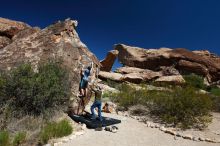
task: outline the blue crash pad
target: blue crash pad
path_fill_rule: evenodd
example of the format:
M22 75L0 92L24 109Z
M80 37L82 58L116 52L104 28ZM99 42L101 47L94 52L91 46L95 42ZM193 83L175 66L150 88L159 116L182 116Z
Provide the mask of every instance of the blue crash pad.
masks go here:
M112 125L121 123L121 120L116 119L107 117L103 117L103 121L101 122L97 119L93 119L92 121L91 116L90 114L85 114L87 115L69 115L74 121L79 122L86 124L87 127L90 128L97 128L102 126L103 127Z

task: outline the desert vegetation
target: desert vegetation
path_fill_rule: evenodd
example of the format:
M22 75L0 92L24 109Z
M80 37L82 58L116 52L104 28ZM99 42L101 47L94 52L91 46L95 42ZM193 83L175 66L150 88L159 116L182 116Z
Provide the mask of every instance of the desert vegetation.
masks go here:
M42 130L40 134L40 142L43 144L47 143L49 139L54 138L56 138L66 136L72 133L73 129L70 124L65 120L63 120L59 122L51 122L46 124Z
M219 105L219 88L210 87L209 92L205 93L200 92L201 89L208 91L208 87L205 86L203 82L203 78L194 74L184 76L186 82L183 86L169 85L164 85L165 90L148 90L145 84L141 84L138 88L125 83L119 86L118 87L119 93L108 93L104 96L112 97L112 100L119 104L121 106L127 109L131 106L136 105L144 105L148 109L151 116L158 118L161 122L169 124L173 124L174 126L179 127L184 129L193 127L196 128L202 128L206 127L211 120L210 112L216 109Z
M29 64L23 64L12 70L7 72L1 72L0 77L0 120L1 120L0 127L0 145L18 145L26 141L31 141L27 139L29 138L35 142L46 143L50 138L57 137L61 137L69 134L72 132L72 128L67 121L62 121L59 123L55 123L51 120L56 113L64 109L63 107L67 107L68 100L70 95L70 85L68 73L60 64L51 61L40 65L37 72L33 70L32 66ZM19 128L24 131L33 132L33 137L26 137L27 133L26 132L18 131ZM23 128L19 123L15 123L16 120L27 122ZM10 127L13 125L17 125L17 127ZM27 134L31 135L30 133Z

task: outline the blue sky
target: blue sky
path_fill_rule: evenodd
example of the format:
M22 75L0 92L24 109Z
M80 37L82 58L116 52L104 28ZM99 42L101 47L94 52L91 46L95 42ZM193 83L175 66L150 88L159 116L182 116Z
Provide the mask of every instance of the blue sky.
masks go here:
M192 50L201 50L206 49L212 52L220 55L220 0L13 0L1 1L0 17L23 21L33 26L38 26L43 28L56 21L65 19L69 17L78 20L79 24L77 30L81 39L99 59L103 59L109 50L113 49L113 45L119 43L146 48L158 48L162 47L177 48L186 48Z

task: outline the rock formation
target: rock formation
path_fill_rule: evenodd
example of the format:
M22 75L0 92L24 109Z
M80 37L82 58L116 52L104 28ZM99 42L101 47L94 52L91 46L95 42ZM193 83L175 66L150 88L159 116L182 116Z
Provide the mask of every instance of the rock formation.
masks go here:
M113 50L109 51L105 59L101 61L100 62L102 66L101 66L100 70L103 71L109 71L107 72L111 71L113 65L115 61L115 59L116 59L119 52L116 50Z
M79 37L76 31L77 21L75 21L68 19L62 22L60 21L47 27L43 29L32 27L24 23L10 20L2 18L0 18L0 70L9 70L23 63L29 62L37 72L39 63L46 62L50 60L54 60L62 62L63 66L70 72L71 88L73 95L77 95L80 78L80 74L79 73L82 66L87 66L93 64L94 69L92 73L96 74L96 68L100 66L99 61L94 54L90 52L86 45L81 42Z
M6 46L12 42L12 38L18 33L23 30L27 28L30 28L30 26L22 22L14 21L8 19L2 18L0 16L0 49Z
M117 44L119 45L115 45L115 49L119 51L118 58L121 63L125 66L134 67L141 69L148 69L154 71L162 71L164 75L170 76L175 75L193 73L204 76L210 83L213 82L220 80L220 57L217 56L212 54L207 51L192 51L194 52L184 49L172 49L168 48L152 49L144 49L136 47L127 46L122 44Z
M123 77L123 75L119 73L110 72L100 71L99 74L99 78L103 80L105 80L109 79L117 82L121 82Z
M157 83L164 83L175 84L176 85L184 83L185 81L181 75L174 75L170 76L164 76L160 77L154 81Z

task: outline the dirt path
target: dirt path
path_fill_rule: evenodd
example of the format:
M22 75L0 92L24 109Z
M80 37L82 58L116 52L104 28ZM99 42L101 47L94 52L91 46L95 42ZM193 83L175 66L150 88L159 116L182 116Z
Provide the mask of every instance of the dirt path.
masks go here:
M119 131L117 133L113 133L106 131L96 131L92 129L86 129L86 131L84 135L76 137L76 138L72 140L67 143L63 144L63 146L219 146L219 142L218 144L214 144L205 142L197 142L180 138L179 137L176 141L173 136L164 133L158 129L153 129L145 126L145 124L139 122L133 119L113 114L105 114L104 116L115 118L122 120L122 123L116 125L119 127Z

